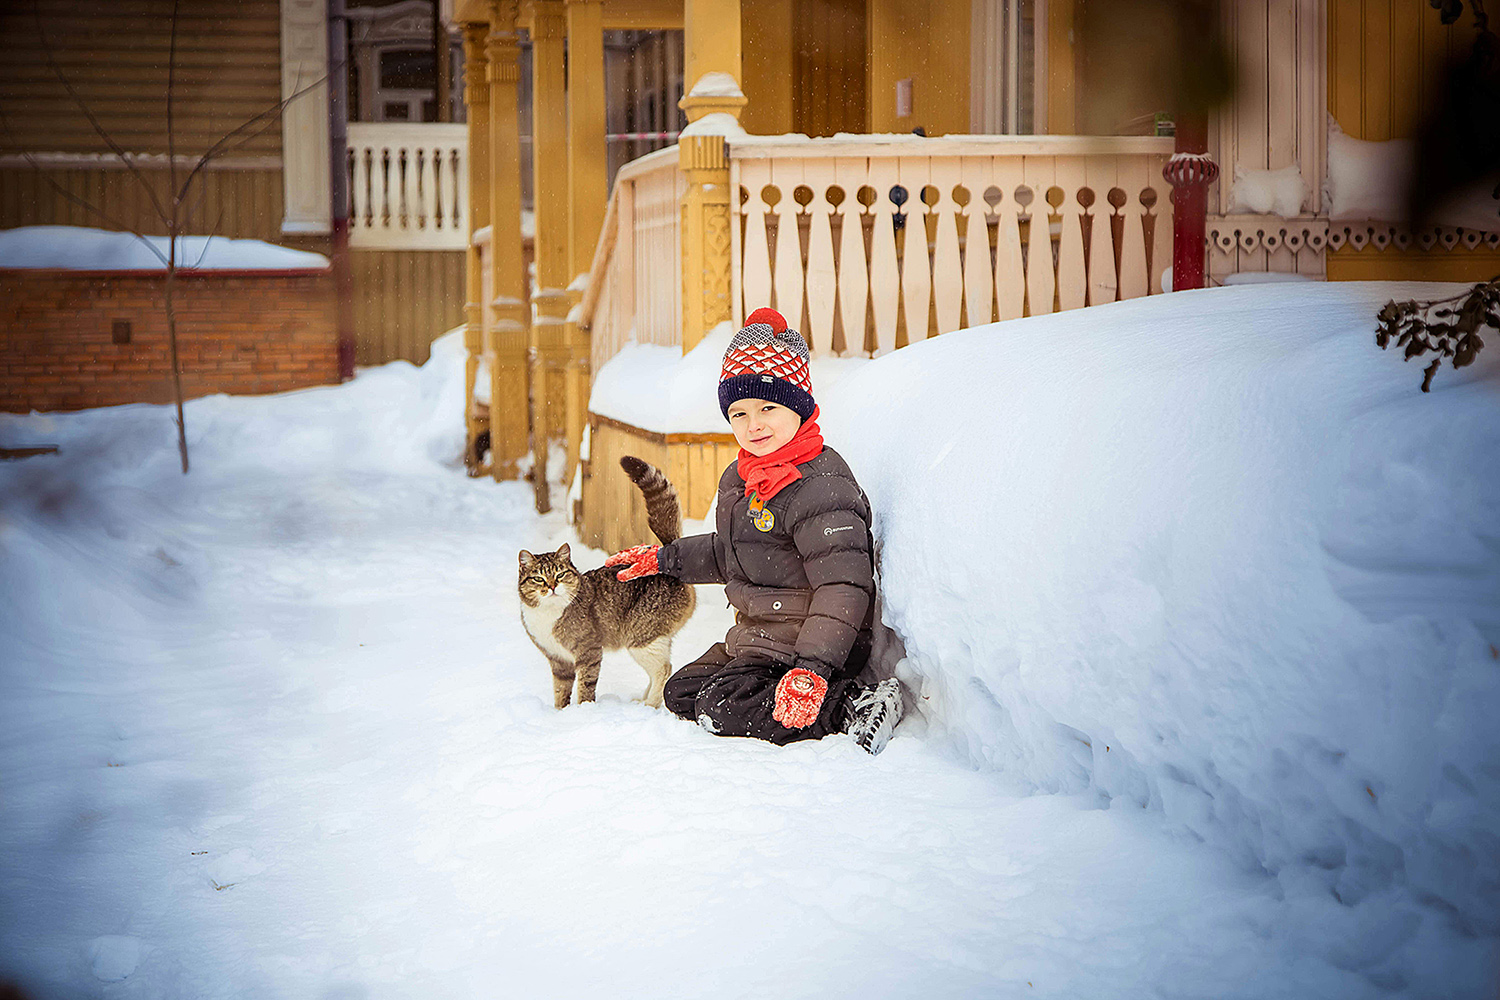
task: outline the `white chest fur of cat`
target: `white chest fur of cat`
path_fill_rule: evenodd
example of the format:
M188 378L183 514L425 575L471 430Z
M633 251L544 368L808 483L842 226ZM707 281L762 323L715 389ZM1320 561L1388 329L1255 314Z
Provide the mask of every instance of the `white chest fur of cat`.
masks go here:
M594 701L602 654L606 650L626 650L647 673L648 683L642 699L650 707L662 706L664 686L669 675L671 640L693 614L696 597L693 587L672 577L654 576L620 582L616 570L603 568L581 573L573 566L567 543L550 553L520 552L518 590L523 625L532 641L547 658L553 671L555 707L561 709L570 704L576 679L578 702ZM681 515L676 492L660 471L636 458L626 457L620 463L645 496L649 527L665 545L680 535Z
M563 612L572 600L572 593L561 588L551 594L543 597L536 607L529 607L523 599L521 605L521 618L530 638L547 657L570 664L574 663L574 655L560 643L554 633L554 629Z

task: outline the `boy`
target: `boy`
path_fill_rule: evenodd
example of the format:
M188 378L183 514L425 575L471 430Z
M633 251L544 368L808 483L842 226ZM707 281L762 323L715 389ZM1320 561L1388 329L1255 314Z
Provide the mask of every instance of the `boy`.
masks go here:
M822 442L811 386L808 350L801 336L773 309L753 311L726 351L718 390L720 405L742 450L720 479L714 533L683 538L664 546L638 545L607 558L623 581L659 572L693 583L721 583L737 613L727 638L667 680L664 694L666 707L717 735L756 737L780 745L846 731L871 754L882 750L903 710L899 686L894 677L868 689L854 680L869 658L874 612L874 577L869 503L843 459Z

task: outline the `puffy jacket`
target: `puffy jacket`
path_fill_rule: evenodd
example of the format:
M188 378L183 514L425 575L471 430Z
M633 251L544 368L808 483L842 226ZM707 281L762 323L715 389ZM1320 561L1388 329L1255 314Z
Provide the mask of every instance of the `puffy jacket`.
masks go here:
M760 654L774 661L805 666L827 679L858 673L868 655L874 608L874 575L869 503L842 457L826 446L822 453L798 467L803 477L776 493L759 519L753 518L736 462L726 469L719 484L714 533L682 538L662 547L658 555L659 571L692 583L723 583L737 617L724 643L731 656Z

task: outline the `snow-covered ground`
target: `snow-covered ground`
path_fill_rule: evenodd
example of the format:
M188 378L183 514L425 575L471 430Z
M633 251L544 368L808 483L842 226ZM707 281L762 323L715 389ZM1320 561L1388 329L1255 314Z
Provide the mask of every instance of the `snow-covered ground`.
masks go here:
M1497 756L1494 642L1497 355L1418 394L1418 370L1374 349L1370 317L1385 289L1312 287L1194 293L952 335L869 364L820 397L830 439L853 460L878 509L891 619L908 640L917 711L878 758L838 738L786 748L722 739L636 703L645 675L625 657L606 660L599 703L553 712L547 668L520 628L514 555L573 538L558 517L537 518L524 485L469 481L461 471L462 347L450 337L421 370L397 362L337 387L257 399L206 398L187 404L194 472L180 476L168 410L144 405L58 416L0 417L0 444L59 443L59 454L0 466L0 973L37 997L466 997L480 996L1491 997L1496 983L1493 908ZM673 656L681 665L721 635L728 619L712 587Z

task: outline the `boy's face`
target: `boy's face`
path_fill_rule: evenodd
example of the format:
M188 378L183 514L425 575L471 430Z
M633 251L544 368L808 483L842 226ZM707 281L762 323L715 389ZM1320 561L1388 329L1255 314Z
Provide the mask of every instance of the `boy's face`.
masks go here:
M743 449L758 457L767 455L789 442L803 422L796 412L780 404L758 399L748 398L734 402L728 409L730 425L735 438Z

